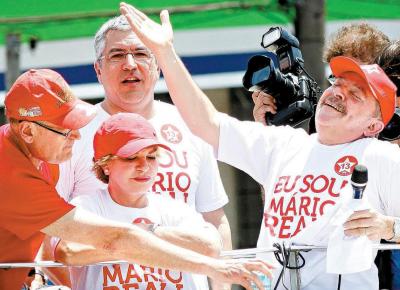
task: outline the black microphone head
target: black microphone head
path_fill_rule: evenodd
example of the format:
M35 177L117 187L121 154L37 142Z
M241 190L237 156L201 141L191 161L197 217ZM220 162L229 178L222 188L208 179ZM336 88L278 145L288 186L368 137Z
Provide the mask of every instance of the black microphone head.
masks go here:
M360 165L356 165L351 176L351 180L352 184L361 185L365 185L368 181L368 171L366 166L362 165L358 164Z

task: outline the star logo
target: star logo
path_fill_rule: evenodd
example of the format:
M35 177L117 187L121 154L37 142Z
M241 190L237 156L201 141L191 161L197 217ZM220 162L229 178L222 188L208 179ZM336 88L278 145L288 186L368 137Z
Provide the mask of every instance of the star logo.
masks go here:
M358 163L357 159L353 156L344 156L337 161L334 168L336 173L339 175L343 176L347 176L352 174L354 168Z
M163 125L160 131L161 131L161 135L166 141L171 143L176 144L180 143L182 140L182 135L178 128L171 124L166 124L164 125Z

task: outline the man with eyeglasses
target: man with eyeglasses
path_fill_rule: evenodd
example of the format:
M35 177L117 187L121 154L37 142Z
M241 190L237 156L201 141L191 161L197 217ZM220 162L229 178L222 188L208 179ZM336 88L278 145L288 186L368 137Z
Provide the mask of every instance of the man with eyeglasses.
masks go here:
M96 105L98 112L94 120L81 130L82 139L74 145L74 153L70 164L61 165L61 173L66 172L65 167L72 166L77 174L72 174L69 170L66 178L67 182L60 178L58 186L66 200L81 194L91 194L94 186L105 186L100 184L90 170L92 153L89 149L95 132L100 123L109 116L118 112L132 112L140 114L151 122L160 136L162 141L171 146L173 152L160 160L160 172L157 179L152 188L153 192L171 196L176 199L181 200L193 207L202 214L206 221L210 222L219 229L226 248L230 248L231 241L229 224L224 213L223 206L229 202L220 178L218 168L210 146L192 135L182 121L175 107L169 104L154 100L154 88L159 76L159 71L155 58L131 30L124 17L120 16L104 23L95 36L95 45L96 61L94 66L99 82L104 86L105 96L103 101Z
M398 174L400 170L400 152L395 145L374 138L390 120L395 110L396 88L378 65L360 65L353 59L341 56L331 59L330 66L336 79L333 85L325 90L319 101L316 116L316 134L308 135L303 129L294 129L288 126L264 126L259 123L238 120L224 114L220 114L192 79L174 50L173 33L167 10L160 13L161 25L153 21L129 4L120 3L121 13L127 17L132 29L155 55L162 71L172 98L189 128L202 139L212 145L219 159L246 172L266 188L264 213L257 247L271 247L273 242L301 243L326 245L332 232L336 227L332 218L352 200L351 174L357 163L368 167L369 182L364 193L364 201L369 202L372 209L355 212L337 229L343 229L346 236L355 237L363 236L374 241L382 239L400 241L400 208L400 196L396 193L400 185ZM311 251L302 254L306 261L304 267L299 270L301 274L301 290L338 289L338 284L344 289L362 290L369 289L378 289L378 277L375 265L365 271L338 276L326 272L326 254L321 251ZM276 289L283 289L290 284L288 274L281 276L277 270L272 287L281 279Z
M60 165L60 177L56 188L66 201L83 194L92 194L96 192L96 188L104 188L103 184L96 178L91 170L93 152L92 147L93 136L101 123L111 115L120 112L131 112L139 114L149 120L154 127L162 142L171 147L172 151L161 156L159 172L151 190L155 193L168 196L186 203L201 213L204 219L214 225L218 230L221 236L225 250L231 249L231 241L230 228L223 207L228 201L219 173L217 164L210 146L192 134L185 125L175 107L167 103L154 100L154 89L160 73L155 59L150 51L131 30L124 16L120 16L109 20L103 24L96 34L94 44L96 59L94 66L98 79L104 89L105 97L102 102L96 105L98 112L94 120L81 130L81 139L75 144L71 161ZM62 283L67 284L64 278Z
M63 78L56 72L46 69L27 71L19 77L5 97L6 114L11 124L0 126L0 262L33 262L45 234L73 242L85 244L99 251L100 255L91 258L91 264L102 261L121 260L146 265L150 267L155 266L208 275L215 279L230 283L238 283L250 289L250 282L255 282L261 289L262 283L252 271L260 271L270 276L269 265L260 261L245 262L214 259L177 246L158 238L151 227L141 227L127 223L111 221L69 204L58 195L55 185L57 179L50 165L59 164L71 158L73 143L80 138L79 130L95 117L95 107L76 98ZM0 268L0 289L9 290L20 290L30 269L24 268Z
M95 117L95 108L75 98L65 81L57 74L50 70L30 70L20 76L5 98L6 113L11 124L0 127L0 147L1 161L0 192L2 201L0 207L0 261L32 261L43 238L41 230L72 209L68 204L58 197L54 189L54 165L70 159L74 142L80 138L78 130ZM21 284L19 275L23 276L25 270L8 271L0 269L0 289L16 289L13 285Z

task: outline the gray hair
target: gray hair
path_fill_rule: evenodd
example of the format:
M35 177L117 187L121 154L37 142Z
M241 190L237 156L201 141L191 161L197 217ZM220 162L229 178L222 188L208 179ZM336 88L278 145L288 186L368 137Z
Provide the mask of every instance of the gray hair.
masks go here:
M131 29L131 28L125 17L126 16L121 15L120 16L109 19L108 21L103 24L97 32L94 39L94 47L95 51L96 61L98 61L102 55L104 50L106 38L107 33L111 30L123 31L127 31Z

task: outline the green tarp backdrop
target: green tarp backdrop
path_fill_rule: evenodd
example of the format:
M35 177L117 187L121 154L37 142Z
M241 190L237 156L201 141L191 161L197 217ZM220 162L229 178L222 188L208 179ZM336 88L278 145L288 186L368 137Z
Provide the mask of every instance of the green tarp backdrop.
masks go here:
M88 0L84 1L78 0L17 0L0 0L0 45L4 44L6 33L20 33L23 42L34 36L41 40L58 40L92 36L101 23L113 15L117 15L119 0ZM144 1L126 1L152 13L153 18L158 18L157 12L163 8L172 7L184 10L173 13L172 20L175 29L219 28L223 27L246 26L274 23L275 24L284 24L292 22L294 14L294 0L284 1L289 3L288 9L280 6L277 1L254 0L230 1L192 0L188 1L180 0L148 0ZM392 19L400 17L400 0L326 0L326 20L367 19ZM211 3L215 7L208 7ZM63 20L57 19L62 16Z

